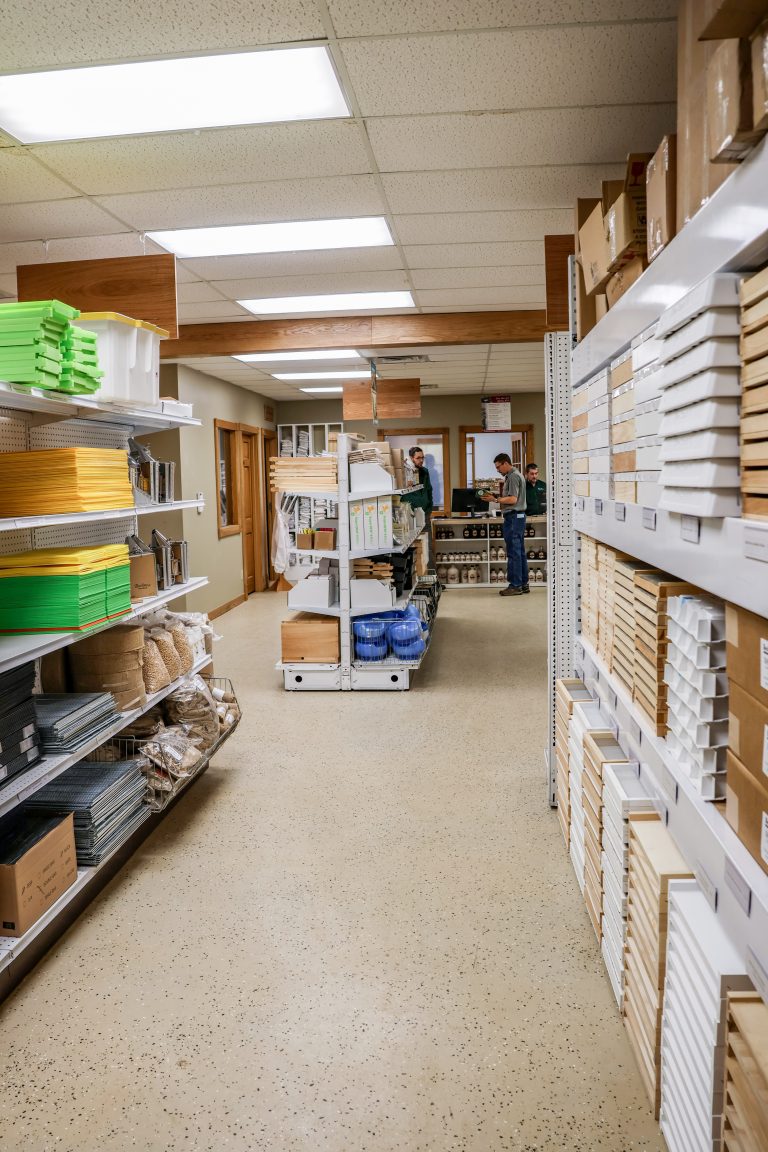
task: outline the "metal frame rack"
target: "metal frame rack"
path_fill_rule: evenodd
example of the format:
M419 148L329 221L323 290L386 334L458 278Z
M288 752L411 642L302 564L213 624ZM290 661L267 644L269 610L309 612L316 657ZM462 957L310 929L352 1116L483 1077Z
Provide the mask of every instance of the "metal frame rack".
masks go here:
M570 534L582 533L692 583L710 593L763 616L768 616L768 524L740 519L704 520L592 497L571 498L569 390L585 384L629 347L632 340L660 318L662 312L716 271L752 271L768 262L768 215L764 193L768 182L768 142L764 140L576 348L570 366L561 362L572 344L570 335L547 336L548 448L555 490L564 494L561 508L555 505L551 570L554 584L550 601L550 689L558 676L580 675L614 728L618 740L654 800L657 809L761 995L768 1002L768 876L741 843L716 806L704 800L668 752L667 745L585 638L577 634L576 545ZM551 764L551 732L546 761Z
M505 585L506 581L506 558L499 560L490 560L490 550L492 546L504 545L503 537L494 538L489 535L491 525L502 526L502 517L467 519L440 517L431 519L434 552L437 564L448 566L454 562L459 568L471 565L484 571L484 579L471 584L441 582L448 588L498 588L500 584L491 582L490 573L494 567L503 569ZM545 558L528 560L529 567L534 573L542 567L547 573L549 561L547 513L529 518L527 523L536 526L535 535L524 537L526 550L536 541L544 544ZM436 527L445 526L462 530L467 525L480 529L484 534L478 537L466 539L461 534L452 538L437 538ZM446 559L445 552L466 551L471 555L469 560L451 561ZM545 589L548 583L546 576L542 581L530 580L531 589ZM482 561L480 549L486 551L486 559Z
M338 489L333 492L314 494L315 498L337 499L338 513L337 550L305 554L336 558L339 562L339 603L326 608L310 605L291 605L289 609L337 617L340 623L340 664L278 663L277 668L283 672L285 689L295 691L408 690L412 676L426 656L428 649L416 661L405 661L392 657L379 662L356 661L353 657L352 624L354 617L373 613L373 608L351 608L351 560L386 553L405 553L415 542L419 533L401 544L353 551L350 547L349 520L349 501L398 494L399 490L385 487L390 475L381 470L381 487L370 491L350 491L348 453L363 438L345 433L338 436ZM417 582L414 587L403 594L393 607L405 608L416 592Z
M278 456L285 457L317 456L330 452L331 434L340 435L343 431L343 424L339 422L309 424L289 424L277 426L278 446ZM301 526L302 517L309 516L304 526L314 528L324 520L336 517L336 502L329 498L306 495L300 498L291 518L290 529L295 544L295 534ZM301 569L307 565L301 561L311 560L312 554L309 550L302 550L292 547L290 551L289 578L300 579ZM305 433L307 440L306 451L300 452L299 435ZM286 450L289 443L291 451Z

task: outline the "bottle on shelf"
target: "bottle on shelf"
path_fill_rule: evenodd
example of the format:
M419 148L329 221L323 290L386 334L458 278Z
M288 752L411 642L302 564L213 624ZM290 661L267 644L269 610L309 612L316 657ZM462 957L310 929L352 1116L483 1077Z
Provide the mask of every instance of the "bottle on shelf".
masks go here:
M466 525L463 530L463 537L464 539L468 539L470 535L470 528Z

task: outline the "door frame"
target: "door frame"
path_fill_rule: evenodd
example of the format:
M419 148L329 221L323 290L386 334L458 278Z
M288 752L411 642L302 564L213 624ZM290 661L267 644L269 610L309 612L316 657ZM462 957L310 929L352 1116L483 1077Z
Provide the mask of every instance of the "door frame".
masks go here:
M267 445L270 440L274 440L275 444L274 456L278 455L279 438L276 425L275 429L262 428L260 440L260 476L262 487L262 498L261 511L265 528L264 537L264 546L266 581L265 588L270 589L277 587L278 575L272 566L271 543L274 532L274 523L276 511L276 500L273 504L273 516L270 524L268 513L269 482L268 473L268 457Z
M461 487L467 488L467 471L466 464L467 436L488 431L481 426L470 426L460 425L459 430L459 463ZM508 430L498 430L522 434L526 437L525 443L527 459L524 464L531 460L535 460L534 428L532 424L512 425Z
M443 482L444 499L442 507L433 509L433 515L443 516L448 514L450 507L450 428L444 427L431 428L427 427L411 428L378 429L377 438L384 441L388 435L405 436L412 437L414 444L418 443L419 437L430 436L441 436L443 444Z
M242 494L245 489L242 442L245 435L252 436L251 449L252 499L254 564L255 592L265 591L267 585L264 560L264 512L265 508L263 484L263 431L262 427L241 423L237 423L238 480ZM247 535L241 522L242 553L243 561L243 593L249 595L246 584L247 576L246 555Z

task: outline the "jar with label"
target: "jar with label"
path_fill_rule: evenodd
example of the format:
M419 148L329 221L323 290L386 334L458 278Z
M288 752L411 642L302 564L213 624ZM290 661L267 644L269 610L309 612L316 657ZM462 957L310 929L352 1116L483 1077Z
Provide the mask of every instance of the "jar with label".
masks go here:
M450 585L457 585L460 581L459 570L454 563L447 569L447 583Z
M468 539L470 535L470 528L466 525L463 530L463 537L464 539Z
M543 547L539 549L537 555L537 559L544 560L546 557L545 549Z
M474 585L478 583L478 570L473 566L469 566L467 574L467 582Z

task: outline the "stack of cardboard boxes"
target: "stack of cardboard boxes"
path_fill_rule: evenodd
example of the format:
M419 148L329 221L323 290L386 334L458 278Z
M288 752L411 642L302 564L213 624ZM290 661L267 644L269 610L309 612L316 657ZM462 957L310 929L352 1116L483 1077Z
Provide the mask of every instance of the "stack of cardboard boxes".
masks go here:
M566 848L570 845L570 800L568 743L570 719L575 703L591 703L591 697L582 680L577 679L557 679L556 684L555 740L555 753L557 765L556 785L558 816Z
M585 876L584 897L589 917L599 942L602 938L603 886L602 871L602 845L603 817L602 796L604 767L608 764L626 763L627 758L613 734L588 734L584 740L584 768L582 776L582 800L584 812Z
M726 663L729 686L729 715L726 800L726 818L755 859L768 873L768 620L728 603L726 607Z
M743 281L740 287L741 321L741 334L740 349L742 362L741 383L741 483L743 514L747 518L768 519L768 268L764 268L757 274Z
M728 996L728 1007L725 1043L727 1054L725 1088L723 1136L726 1150L735 1148L742 1152L759 1152L768 1145L768 1053L765 1039L768 1034L768 1006L757 993L731 992Z

